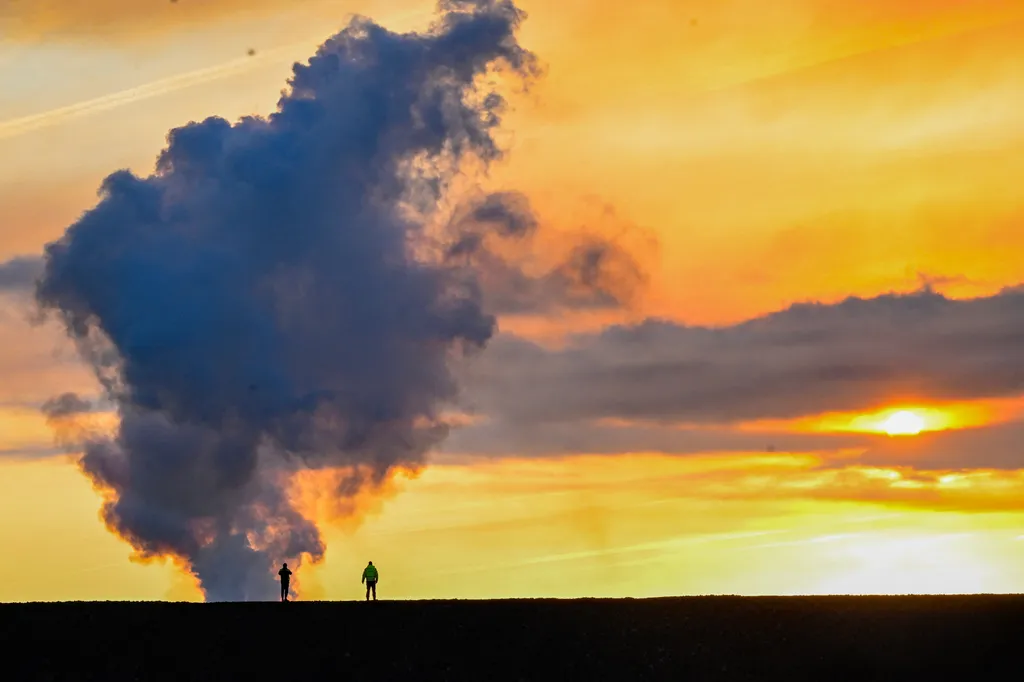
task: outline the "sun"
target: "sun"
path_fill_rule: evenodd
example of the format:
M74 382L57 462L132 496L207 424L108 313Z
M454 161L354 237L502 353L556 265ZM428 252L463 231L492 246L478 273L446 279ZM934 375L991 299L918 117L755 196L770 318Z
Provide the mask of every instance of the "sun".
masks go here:
M891 436L903 436L918 435L924 430L925 426L923 418L917 414L911 411L903 410L892 414L881 426L887 434Z

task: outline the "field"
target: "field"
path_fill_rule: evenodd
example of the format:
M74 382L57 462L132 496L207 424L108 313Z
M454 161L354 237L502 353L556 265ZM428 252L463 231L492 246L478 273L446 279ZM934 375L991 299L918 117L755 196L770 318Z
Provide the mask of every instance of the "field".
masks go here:
M944 679L967 680L1024 679L1024 597L1013 596L925 597L837 597L765 598L709 597L641 600L555 600L204 604L136 603L0 604L0 629L5 655L3 679L22 682L33 680L211 680L219 682L272 679L281 681L448 680L821 680Z

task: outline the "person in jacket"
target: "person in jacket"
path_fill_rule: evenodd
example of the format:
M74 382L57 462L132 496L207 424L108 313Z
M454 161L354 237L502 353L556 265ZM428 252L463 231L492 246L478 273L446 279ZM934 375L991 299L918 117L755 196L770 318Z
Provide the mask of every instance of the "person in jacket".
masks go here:
M374 601L377 601L376 590L376 586L378 579L378 572L371 560L364 570L362 576L362 581L366 586L366 600L369 601L371 592L372 591Z

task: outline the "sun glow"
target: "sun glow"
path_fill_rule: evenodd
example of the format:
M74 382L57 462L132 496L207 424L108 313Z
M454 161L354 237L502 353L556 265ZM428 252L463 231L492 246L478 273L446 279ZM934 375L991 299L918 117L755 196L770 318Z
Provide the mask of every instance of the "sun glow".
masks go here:
M920 434L926 427L925 420L915 412L907 410L902 410L892 414L881 425L883 430L890 436L907 436Z
M909 433L892 435L904 435L990 425L1024 418L1024 399L1015 397L1011 399L970 401L957 403L931 404L921 404L914 402L897 403L887 408L868 412L841 412L829 413L790 420L760 420L745 423L736 428L747 431L859 432L864 433L889 433L891 424L895 431L905 431L913 420L914 427ZM913 417L909 420L900 413L908 413ZM921 426L916 432L918 420Z

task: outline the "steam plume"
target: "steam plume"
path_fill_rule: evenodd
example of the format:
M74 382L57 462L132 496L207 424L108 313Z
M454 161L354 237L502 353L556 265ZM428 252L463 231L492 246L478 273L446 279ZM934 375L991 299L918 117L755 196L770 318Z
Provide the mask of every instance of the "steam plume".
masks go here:
M510 0L443 0L433 26L425 33L395 34L361 17L326 42L306 64L296 64L289 88L271 116L230 122L214 117L173 130L151 176L143 178L126 171L113 172L102 184L99 203L45 249L45 270L35 295L42 310L56 312L118 410L119 423L112 437L93 437L83 444L82 468L109 496L102 515L110 528L130 542L140 557L173 556L196 575L208 601L273 599L275 563L322 559L325 548L317 527L289 501L286 482L297 468L370 470L371 485L396 467L416 467L448 431L440 412L458 396L448 363L453 354L481 349L495 332L495 318L485 309L481 286L464 263L452 262L451 247L437 248L436 215L454 177L469 162L486 164L501 155L492 134L500 122L504 99L482 77L497 68L523 79L535 71L534 57L519 45L514 35L523 16ZM486 204L496 216L502 194ZM457 244L465 235L451 233L447 242Z

